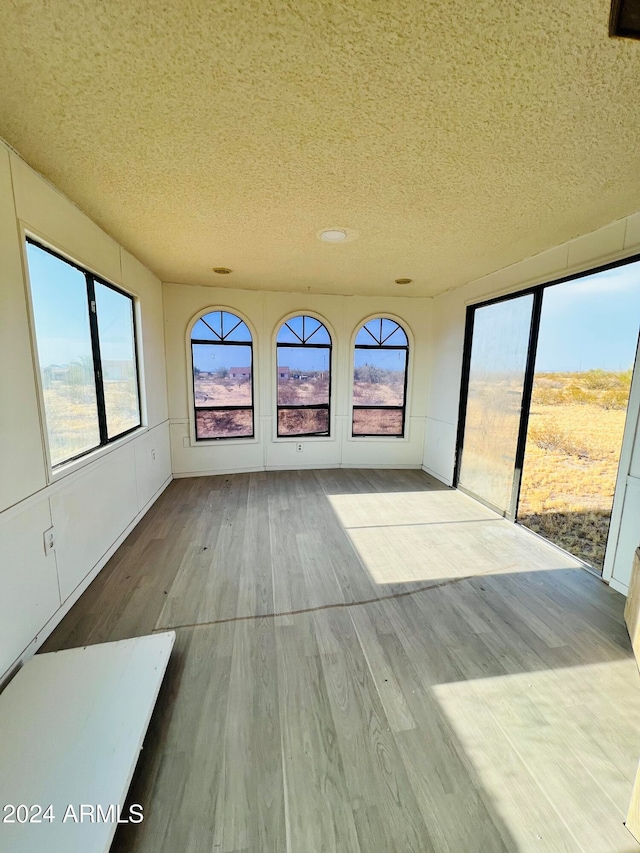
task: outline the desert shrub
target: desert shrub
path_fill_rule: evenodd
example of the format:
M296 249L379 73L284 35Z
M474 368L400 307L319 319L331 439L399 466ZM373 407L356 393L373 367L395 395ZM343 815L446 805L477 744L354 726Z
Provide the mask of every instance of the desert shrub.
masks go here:
M557 405L560 401L561 393L557 387L552 387L545 385L535 385L533 390L532 399L532 404L547 405Z
M601 369L594 369L592 370L586 371L581 374L581 380L586 388L594 390L604 389L610 387L612 382L610 373Z
M577 443L561 429L554 420L551 419L540 422L532 422L529 427L528 438L535 444L542 449L551 452L559 452L571 456L576 456L582 458L588 458L590 454L588 449Z
M588 403L593 401L593 395L591 395L583 388L576 384L572 384L565 389L562 402L583 404Z
M354 378L358 381L373 384L384 382L387 371L370 364L366 363L359 367L355 368L354 373Z
M603 392L599 401L601 406L607 410L622 410L627 408L629 391L621 385L618 386L610 388Z
M605 550L610 520L610 512L600 511L579 510L575 511L528 513L519 516L518 521L525 526L548 539L601 571L603 566Z

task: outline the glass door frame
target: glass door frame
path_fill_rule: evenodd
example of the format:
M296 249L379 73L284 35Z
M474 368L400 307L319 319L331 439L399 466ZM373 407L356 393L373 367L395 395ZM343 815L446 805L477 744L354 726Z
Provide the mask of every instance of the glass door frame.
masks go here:
M520 490L533 385L536 355L542 305L543 287L534 287L467 306L463 355L462 377L458 421L454 475L454 486L510 520L515 521ZM514 464L514 473L509 506L506 510L498 507L460 484L460 472L464 442L470 375L475 312L480 309L522 297L528 295L533 295L533 302L529 332L519 425Z
M520 492L534 379L535 367L544 292L546 288L583 278L640 261L640 254L636 253L622 259L535 285L514 291L480 302L467 305L463 354L461 383L453 481L453 487L467 494L512 521L516 521ZM529 336L518 437L514 465L514 475L510 506L506 511L493 505L485 499L462 486L459 481L464 442L471 362L475 310L517 298L531 293L534 298Z

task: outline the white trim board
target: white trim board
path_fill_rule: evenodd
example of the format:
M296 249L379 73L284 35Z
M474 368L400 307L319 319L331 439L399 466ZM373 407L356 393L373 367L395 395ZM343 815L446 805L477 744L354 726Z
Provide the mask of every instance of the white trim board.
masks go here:
M122 809L175 640L175 631L35 656L22 669L0 695L0 765L5 771L0 778L0 804L40 805L44 812L51 804L50 821L0 823L0 849L20 853L107 853L117 827L117 806ZM94 816L98 805L112 819L105 821L79 820L81 804L94 809ZM73 806L75 819L69 815L68 806Z
M414 470L420 470L422 467L421 463L355 463L318 463L283 465L274 465L233 468L214 469L199 471L186 471L172 474L174 479L185 479L198 477L215 476L250 473L306 470L361 469Z
M99 573L111 557L124 541L151 507L173 480L173 476L171 474L142 509L132 520L105 553L57 610L52 615L34 638L8 668L4 673L0 674L0 691L2 686L20 666L32 657L46 640ZM3 853L1 846L0 853Z

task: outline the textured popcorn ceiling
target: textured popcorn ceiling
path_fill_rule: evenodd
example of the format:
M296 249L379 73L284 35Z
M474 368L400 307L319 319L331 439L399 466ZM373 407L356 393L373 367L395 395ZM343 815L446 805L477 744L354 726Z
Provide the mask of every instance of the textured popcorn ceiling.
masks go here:
M299 0L288 2L236 0L3 0L0 10L0 135L104 228L166 281L319 292L424 295L439 292L603 225L640 208L640 42L607 38L609 0L431 0ZM332 225L357 231L357 239L341 245L322 244L315 232ZM210 270L215 265L234 269L224 280ZM401 288L392 282L397 277L411 277L415 283Z

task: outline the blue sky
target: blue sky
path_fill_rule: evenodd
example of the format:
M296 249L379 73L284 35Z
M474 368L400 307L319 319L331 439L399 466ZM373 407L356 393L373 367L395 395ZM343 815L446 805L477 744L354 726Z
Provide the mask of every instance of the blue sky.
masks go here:
M32 296L36 325L39 357L42 367L54 364L62 365L86 356L91 356L91 347L85 277L79 270L29 243L27 249ZM96 298L102 359L107 360L133 359L133 342L130 303L129 299L116 291L96 282Z
M576 371L600 368L611 370L624 370L633 367L640 323L640 261L545 289L536 364L536 369L541 372Z
M377 350L368 350L356 349L354 355L354 366L359 367L365 364L370 364L382 369L387 369L401 371L404 369L405 359L405 350L384 349Z
M198 369L207 372L214 372L220 368L245 367L251 366L251 350L250 346L193 344L194 363Z
M285 347L278 347L278 366L286 366L293 370L298 369L306 371L325 371L329 369L330 350L326 348L296 347Z

